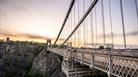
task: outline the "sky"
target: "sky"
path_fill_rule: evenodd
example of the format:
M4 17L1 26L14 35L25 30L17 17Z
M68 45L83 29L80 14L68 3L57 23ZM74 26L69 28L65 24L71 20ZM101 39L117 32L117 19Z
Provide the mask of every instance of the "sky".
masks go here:
M29 40L34 41L45 42L46 39L50 38L55 39L60 29L67 11L69 7L71 0L0 0L0 32L1 32L0 36L2 39L6 37L11 37L12 40ZM138 45L138 20L135 3L135 0L122 0L123 2L123 7L125 26L127 42L127 44L136 45ZM119 44L123 44L122 27L121 17L120 10L119 0L110 0L111 2L112 21L114 37L114 43ZM72 30L68 27L68 25L73 24L72 29L77 25L78 21L78 16L80 20L84 13L83 10L83 5L84 1L85 1L85 11L87 10L90 5L91 1L92 0L80 0L76 0L75 5L75 14L73 14L74 11L72 10L72 19L71 15L70 15L68 20L62 33L60 39L62 40L66 38L69 34ZM96 25L95 21L98 21L97 22L97 26L98 42L102 44L103 39L102 34L102 25L101 6L101 0L99 0L95 7L92 11L93 17L93 22L92 22L94 26ZM104 0L104 9L105 25L106 29L105 30L107 43L111 43L111 36L109 35L111 31L109 7L109 0ZM90 14L89 14L86 20L87 30L88 34L86 35L89 43L90 41L91 43L91 22L90 18L91 18ZM83 23L79 29L81 35L79 41L85 42L83 40L84 35L83 31ZM79 15L77 10L78 8L78 1L79 1ZM75 16L75 21L73 22L73 16ZM95 33L95 26L94 29L94 36L96 36ZM96 20L95 20L95 16L98 19ZM92 37L94 38L95 41L96 37ZM96 7L96 11L95 13L95 9ZM72 20L72 24L71 22L71 18ZM69 32L66 30L71 31ZM138 0L137 3L138 5ZM96 12L96 16L95 15Z
M56 38L58 32L60 28L67 10L69 6L69 0L61 0L57 1L53 0L0 0L0 28L3 28L9 31L11 32L9 33L17 33L30 34L34 34L39 35L50 38Z

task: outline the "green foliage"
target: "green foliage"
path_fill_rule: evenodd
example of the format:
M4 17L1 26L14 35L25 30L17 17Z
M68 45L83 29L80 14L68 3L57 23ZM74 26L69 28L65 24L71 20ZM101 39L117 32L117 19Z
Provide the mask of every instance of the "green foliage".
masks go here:
M45 44L37 43L36 46L34 54L36 56L45 48Z
M42 75L42 74L35 72L29 72L28 75L27 73L25 77L47 77Z
M63 61L63 57L58 55L58 58L61 60L59 61Z
M0 39L0 43L1 45L4 41L5 40Z
M2 73L6 72L5 77L44 77L39 73L33 73L31 72L30 74L30 70L32 66L34 58L42 51L45 49L45 44L43 43L38 43L23 41L15 41L5 42L2 40L0 40L0 45L1 43L3 47L4 45L3 50L6 48L6 52L4 56L6 57L2 57L2 59L3 63L2 61L3 66L6 66L2 68L6 70L2 72Z

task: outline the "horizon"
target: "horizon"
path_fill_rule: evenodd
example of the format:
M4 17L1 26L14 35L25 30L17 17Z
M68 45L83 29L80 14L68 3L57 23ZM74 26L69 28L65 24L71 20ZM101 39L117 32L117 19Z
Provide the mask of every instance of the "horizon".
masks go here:
M9 37L13 40L19 40L23 41L28 40L28 41L45 42L47 38L48 39L52 39L54 43L62 24L67 11L70 3L70 0L62 0L58 1L52 0L0 0L0 39L6 39L4 38ZM130 45L138 45L138 30L138 25L137 18L135 10L135 5L134 7L135 2L130 0L124 0L123 2L123 6L126 34L127 40L127 44ZM120 9L119 3L118 5L119 0L111 0L112 7L111 5L112 10L113 24L114 43L117 44L123 44L123 39L121 21L120 12L119 7ZM107 43L111 43L110 28L109 15L108 0L105 0L104 3L105 8L104 11L106 19L105 18L106 32L106 39ZM101 8L98 3L97 7L96 5L97 17L97 21L100 23L97 23L98 31L97 29L98 35L98 39L99 43L102 43L102 39L103 37L102 32L101 13L100 15L101 9ZM79 17L81 18L83 15L83 10L82 8L83 0L80 0L80 13ZM68 33L63 32L60 38L61 40L65 40L68 35ZM85 9L87 9L90 5L90 0L86 0L85 3ZM88 32L90 32L90 29L89 29L91 26L90 21L88 18L91 16L87 17ZM75 26L76 26L78 20L77 19L71 23L75 23L74 27ZM78 39L77 42L81 42L82 40L83 39ZM88 37L88 41L90 42L91 40L92 39ZM78 17L76 11L76 18ZM81 33L84 31L80 30ZM94 9L92 11L94 14ZM96 23L92 23L95 25L96 25ZM78 8L76 5L76 9ZM68 23L65 24L68 25ZM82 35L81 38L83 38ZM61 43L61 42L62 41L58 42Z

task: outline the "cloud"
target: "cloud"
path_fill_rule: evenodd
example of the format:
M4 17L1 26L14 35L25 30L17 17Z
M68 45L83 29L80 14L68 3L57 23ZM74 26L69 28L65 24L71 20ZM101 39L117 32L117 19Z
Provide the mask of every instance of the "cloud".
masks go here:
M48 39L55 40L56 38L51 37L51 38L46 36L42 36L37 34L33 34L25 33L20 32L8 27L4 28L0 28L0 36L7 37L21 38L25 39L24 38L27 40L30 39L34 40L32 39L41 40L47 40ZM60 41L66 40L63 38L59 38L59 42Z
M125 35L127 36L138 36L138 31L132 31L134 32L130 32Z
M9 37L18 37L16 38L21 37L28 39L26 38L33 39L41 39L45 40L49 38L39 35L35 34L30 34L18 32L16 31L17 32L12 32L2 28L0 28L0 36Z
M138 31L131 31L133 32L129 32L125 34L127 37L132 36L138 36ZM113 33L113 37L120 37L124 35L122 34L117 34ZM111 33L109 33L104 36L107 38L111 38ZM103 38L103 35L99 35L98 38Z
M138 31L134 31L130 32L124 34L129 37L130 36L137 36L138 35ZM114 37L118 37L123 36L123 32L122 34L118 34L114 35Z
M49 38L39 35L35 34L20 34L17 36L20 36L32 39L45 39L45 40Z

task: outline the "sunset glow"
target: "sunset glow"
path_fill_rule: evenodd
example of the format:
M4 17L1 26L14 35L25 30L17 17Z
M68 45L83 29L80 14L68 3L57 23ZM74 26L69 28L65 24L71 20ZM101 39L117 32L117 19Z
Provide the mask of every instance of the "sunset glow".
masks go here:
M54 43L54 41L57 36L62 24L67 11L69 6L70 0L22 0L0 0L0 39L5 39L6 37L10 37L12 41L13 40L20 40L24 41L28 40L29 41L46 42L46 39L52 39ZM134 4L135 2L130 0L126 1L124 0L123 4L124 18L125 23L126 35L127 39L126 40L127 44L132 45L138 45L138 34L137 29L138 31L138 26L136 12ZM111 5L112 11L112 20L114 39L114 44L123 44L122 27L120 12L119 0L113 0L111 1L112 7ZM105 22L106 30L105 28L106 37L106 41L107 43L111 43L111 39L110 32L111 34L109 16L108 0L105 0L104 4L105 6L104 12L105 14ZM96 7L97 21L97 29L98 27L97 34L98 34L97 39L99 43L103 43L102 27L101 12L100 2L98 3ZM60 38L62 41L57 42L61 44L66 37L67 39L67 37L71 31L68 27L71 24L73 24L72 30L78 23L77 17L78 19L78 12L76 11L75 15L76 19L75 21L71 23L71 21L67 21L66 26L62 33ZM87 31L89 32L87 36L89 36L87 41L91 43L91 27L90 14L87 18L86 24L88 25L88 29ZM83 23L80 28L80 34L81 32L80 39L78 35L77 38L78 45L82 40L84 35L83 34ZM79 17L80 19L83 15L83 10L82 8L83 0L80 0L80 13ZM90 5L90 0L86 0L86 10ZM93 17L93 23L94 27L96 25L95 21L95 14ZM95 30L94 31L94 42L96 42L95 39L96 39ZM92 11L93 15L95 13L95 9L93 9ZM76 4L75 9L77 10L78 6ZM65 32L68 30L70 30L70 32ZM74 40L73 37L72 40ZM73 16L73 11L72 14Z

